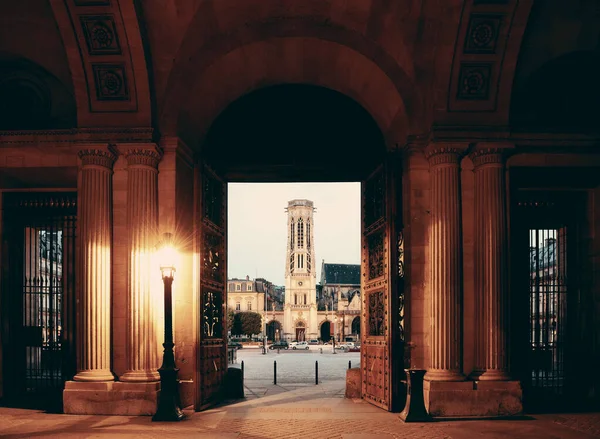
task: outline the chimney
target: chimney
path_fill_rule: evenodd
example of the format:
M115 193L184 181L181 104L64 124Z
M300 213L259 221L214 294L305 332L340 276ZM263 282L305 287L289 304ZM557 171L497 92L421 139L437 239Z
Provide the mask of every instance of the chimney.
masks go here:
M249 280L249 275L246 275L246 280Z

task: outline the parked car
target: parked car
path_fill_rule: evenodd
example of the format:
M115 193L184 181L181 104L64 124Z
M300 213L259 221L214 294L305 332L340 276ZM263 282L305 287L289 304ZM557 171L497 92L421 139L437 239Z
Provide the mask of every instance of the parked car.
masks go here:
M274 349L283 349L287 350L289 347L289 346L288 342L284 341L277 341L275 342L269 346L269 349L273 350Z
M348 352L360 352L360 347L359 345L355 345L353 346L348 348L347 351Z
M294 350L301 349L308 350L309 348L309 346L307 342L306 341L302 341L300 342L292 342L290 345L290 347Z
M242 349L243 347L242 343L238 342L230 341L228 344L229 347L237 349Z
M336 345L336 349L348 350L348 349L356 347L354 346L356 345L352 342L344 342L346 343L341 343Z
M319 340L317 339L313 339L309 340L308 344L311 345L317 345L319 344Z

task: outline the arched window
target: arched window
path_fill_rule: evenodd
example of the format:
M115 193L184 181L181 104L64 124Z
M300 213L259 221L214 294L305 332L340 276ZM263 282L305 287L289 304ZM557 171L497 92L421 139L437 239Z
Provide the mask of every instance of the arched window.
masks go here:
M298 221L298 229L297 244L298 248L303 248L304 246L304 225L303 220L301 217Z
M304 294L304 303L306 306L307 302L307 296L308 295Z
M290 249L293 249L294 247L294 239L295 233L294 235L295 230L294 223L295 222L291 221L290 228Z
M290 272L293 273L294 271L295 261L295 257L294 253L291 253L290 256L289 267L290 265Z
M294 298L294 304L297 305L297 296L295 293Z
M309 219L307 222L306 239L307 243L307 247L310 251L311 245L311 223Z

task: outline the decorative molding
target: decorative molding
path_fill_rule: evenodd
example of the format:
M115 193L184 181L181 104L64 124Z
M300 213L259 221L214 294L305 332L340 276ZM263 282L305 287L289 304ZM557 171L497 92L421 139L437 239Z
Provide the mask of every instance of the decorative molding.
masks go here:
M467 54L491 54L495 53L500 29L502 22L503 15L497 14L471 14L470 19L463 49L463 52Z
M469 155L475 168L484 165L489 165L493 164L501 166L504 164L507 154L514 149L514 145L509 143L480 143L475 146Z
M492 63L461 63L458 84L457 95L457 99L462 100L486 100L489 98L490 88L490 81L492 69Z
M96 98L100 101L124 101L130 99L125 68L125 64L92 64L96 91Z
M158 165L162 156L159 151L155 148L133 148L126 150L125 154L124 154L127 160L128 166L137 166L135 165L150 167L157 171Z
M83 149L79 150L78 155L82 163L82 166L99 166L104 167L111 170L117 158L117 156L110 147L107 149L95 149L97 148Z
M431 167L444 164L449 164L458 165L461 159L466 152L468 147L468 144L457 144L435 143L430 143L425 149L425 157L429 162Z
M104 15L83 15L79 16L80 21L83 31L88 49L88 53L93 56L98 55L121 55L121 49L115 23L114 16L109 13Z

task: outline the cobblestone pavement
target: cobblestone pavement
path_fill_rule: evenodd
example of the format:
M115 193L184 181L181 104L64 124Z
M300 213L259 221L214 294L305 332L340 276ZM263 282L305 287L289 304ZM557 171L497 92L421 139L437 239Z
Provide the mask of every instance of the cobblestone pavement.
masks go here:
M600 438L600 413L573 413L571 414L563 414L551 416L549 415L544 415L551 418L555 423L589 435L595 437Z
M297 438L318 439L322 438L369 439L407 438L412 439L465 439L469 438L514 439L560 439L593 438L593 435L572 428L571 421L584 425L584 414L576 421L579 415L549 415L537 416L522 420L479 420L404 424L396 414L388 413L360 400L350 400L334 396L339 390L339 383L299 387L293 390L259 398L249 398L199 413L187 411L187 419L178 423L154 423L147 417L103 416L83 416L47 414L32 410L0 408L0 438L92 438L106 437L125 438L238 438L242 439L277 438ZM588 422L597 424L598 414L587 414Z
M267 355L262 354L260 349L242 349L237 351L237 366L244 360L244 378L246 382L254 380L267 381L273 381L274 360L277 362L277 384L296 383L315 384L315 362L318 361L319 373L319 381L324 383L330 381L345 380L349 360L352 367L358 367L360 363L360 352L339 352L335 354L331 354L331 346L326 346L321 354L317 346L311 346L310 350L292 351L268 351Z

